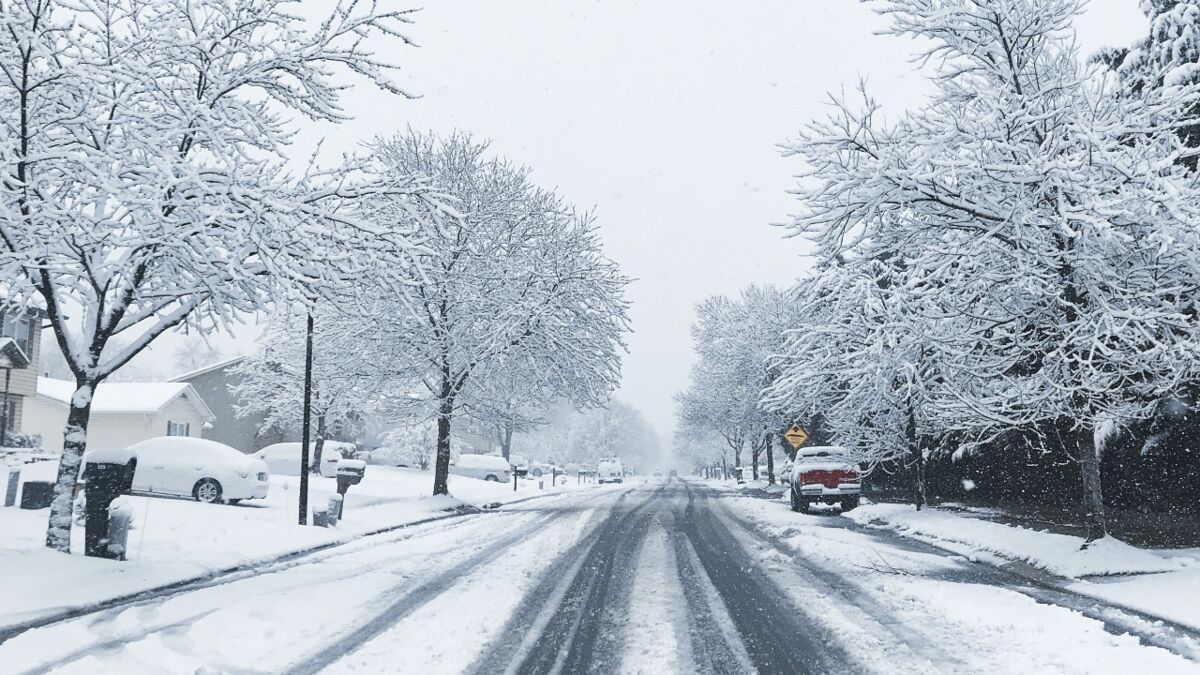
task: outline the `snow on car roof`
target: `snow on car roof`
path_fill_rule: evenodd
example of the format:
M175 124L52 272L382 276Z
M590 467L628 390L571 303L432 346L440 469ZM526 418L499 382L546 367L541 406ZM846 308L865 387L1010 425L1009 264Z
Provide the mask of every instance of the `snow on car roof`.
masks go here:
M257 452L262 453L268 453L272 454L284 450L298 453L301 447L301 442L297 441L291 442L282 442L276 443L266 446ZM341 456L341 450L348 446L353 450L354 444L326 440L323 445L323 453L327 453L326 457L332 456L333 452ZM310 450L315 451L315 440L310 441Z
M140 450L155 448L169 448L175 451L184 451L196 449L217 450L227 453L231 452L240 455L244 454L231 446L208 439L186 436L161 436L141 441L130 446L128 450L135 453Z
M503 457L491 455L465 454L460 454L456 463L458 467L467 468L487 468L508 470L510 467L509 463Z
M798 451L798 457L844 456L848 454L846 448L839 446L811 446L813 447L804 448Z

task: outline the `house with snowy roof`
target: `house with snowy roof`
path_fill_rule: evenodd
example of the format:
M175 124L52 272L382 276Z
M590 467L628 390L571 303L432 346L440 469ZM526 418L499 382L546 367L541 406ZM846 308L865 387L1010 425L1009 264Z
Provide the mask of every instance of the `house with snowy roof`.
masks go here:
M299 426L284 433L272 428L265 428L265 416L261 412L253 411L239 416L236 411L242 402L233 391L243 378L237 371L237 366L246 359L243 355L209 365L174 377L170 381L174 383L185 383L195 388L209 405L215 417L212 425L203 431L202 437L225 444L249 454L274 443L286 441L297 441L301 439Z
M109 449L122 448L146 439L169 435L201 437L203 428L212 423L215 416L191 384L171 382L131 382L127 383L103 383L98 386L93 399L87 434L88 449ZM42 448L49 452L61 452L69 402L75 390L74 382L45 377L38 377L36 395L26 400L22 423L22 432L41 434L43 441Z

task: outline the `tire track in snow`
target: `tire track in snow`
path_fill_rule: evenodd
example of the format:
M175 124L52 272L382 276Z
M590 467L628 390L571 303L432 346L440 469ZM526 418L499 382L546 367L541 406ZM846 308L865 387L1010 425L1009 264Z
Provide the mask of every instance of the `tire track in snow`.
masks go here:
M613 512L587 537L559 559L543 576L540 585L555 589L547 596L530 595L517 609L501 631L501 635L523 635L523 641L495 640L484 649L484 656L470 670L477 673L516 673L520 675L563 672L574 673L612 672L619 665L620 627L629 593L635 554L648 526L646 507L662 494L660 489L633 505L619 501L614 505Z
M638 556L622 643L620 672L624 675L655 675L661 673L683 673L696 672L691 653L688 610L672 543L668 532L674 528L672 509L659 509L653 515Z
M517 528L512 532L490 543L466 560L434 576L401 596L371 620L333 642L322 646L297 662L288 672L299 675L318 672L367 642L375 638L448 589L469 572L494 560L502 555L517 542L527 537L528 532L547 525L567 513L577 513L581 505L576 504L567 509L557 509L541 517L526 527ZM580 501L585 503L612 493L602 493ZM626 498L628 491L619 495L616 501L621 504Z
M724 610L734 625L746 655L757 671L763 673L842 673L853 660L836 637L821 629L814 619L784 600L781 590L722 522L706 499L696 500L690 487L684 485L689 497L683 509L683 531L699 562L698 567L718 593ZM718 607L712 613L719 616Z

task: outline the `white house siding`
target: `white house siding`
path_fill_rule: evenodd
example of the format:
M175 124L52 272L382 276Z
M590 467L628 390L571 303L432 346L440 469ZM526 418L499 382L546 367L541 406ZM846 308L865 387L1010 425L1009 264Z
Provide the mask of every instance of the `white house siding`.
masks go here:
M189 425L187 435L198 438L202 436L202 428L204 421L196 407L189 402L184 397L180 397L167 404L151 422L150 437L167 435L168 422L172 422Z
M146 439L166 435L168 421L189 424L189 436L200 437L203 419L194 406L182 399L176 399L154 414L93 412L88 424L87 441L89 449L123 448ZM47 400L43 397L36 397L25 401L24 432L42 434L44 450L51 452L61 452L63 444L62 431L66 423L67 407L59 402Z
M36 396L32 396L23 400L23 411L20 428L23 433L30 434L41 434L43 447L46 451L61 452L63 443L63 430L65 426L67 413L65 406L57 402Z

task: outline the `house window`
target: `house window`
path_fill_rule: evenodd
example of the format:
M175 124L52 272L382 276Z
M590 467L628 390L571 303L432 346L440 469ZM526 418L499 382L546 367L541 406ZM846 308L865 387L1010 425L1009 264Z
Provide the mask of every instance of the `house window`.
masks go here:
M167 436L190 436L190 423L181 423L168 421L167 428Z
M0 335L13 338L17 344L28 358L32 359L32 343L34 331L32 324L33 319L25 312L20 310L10 310L3 312L3 320Z

